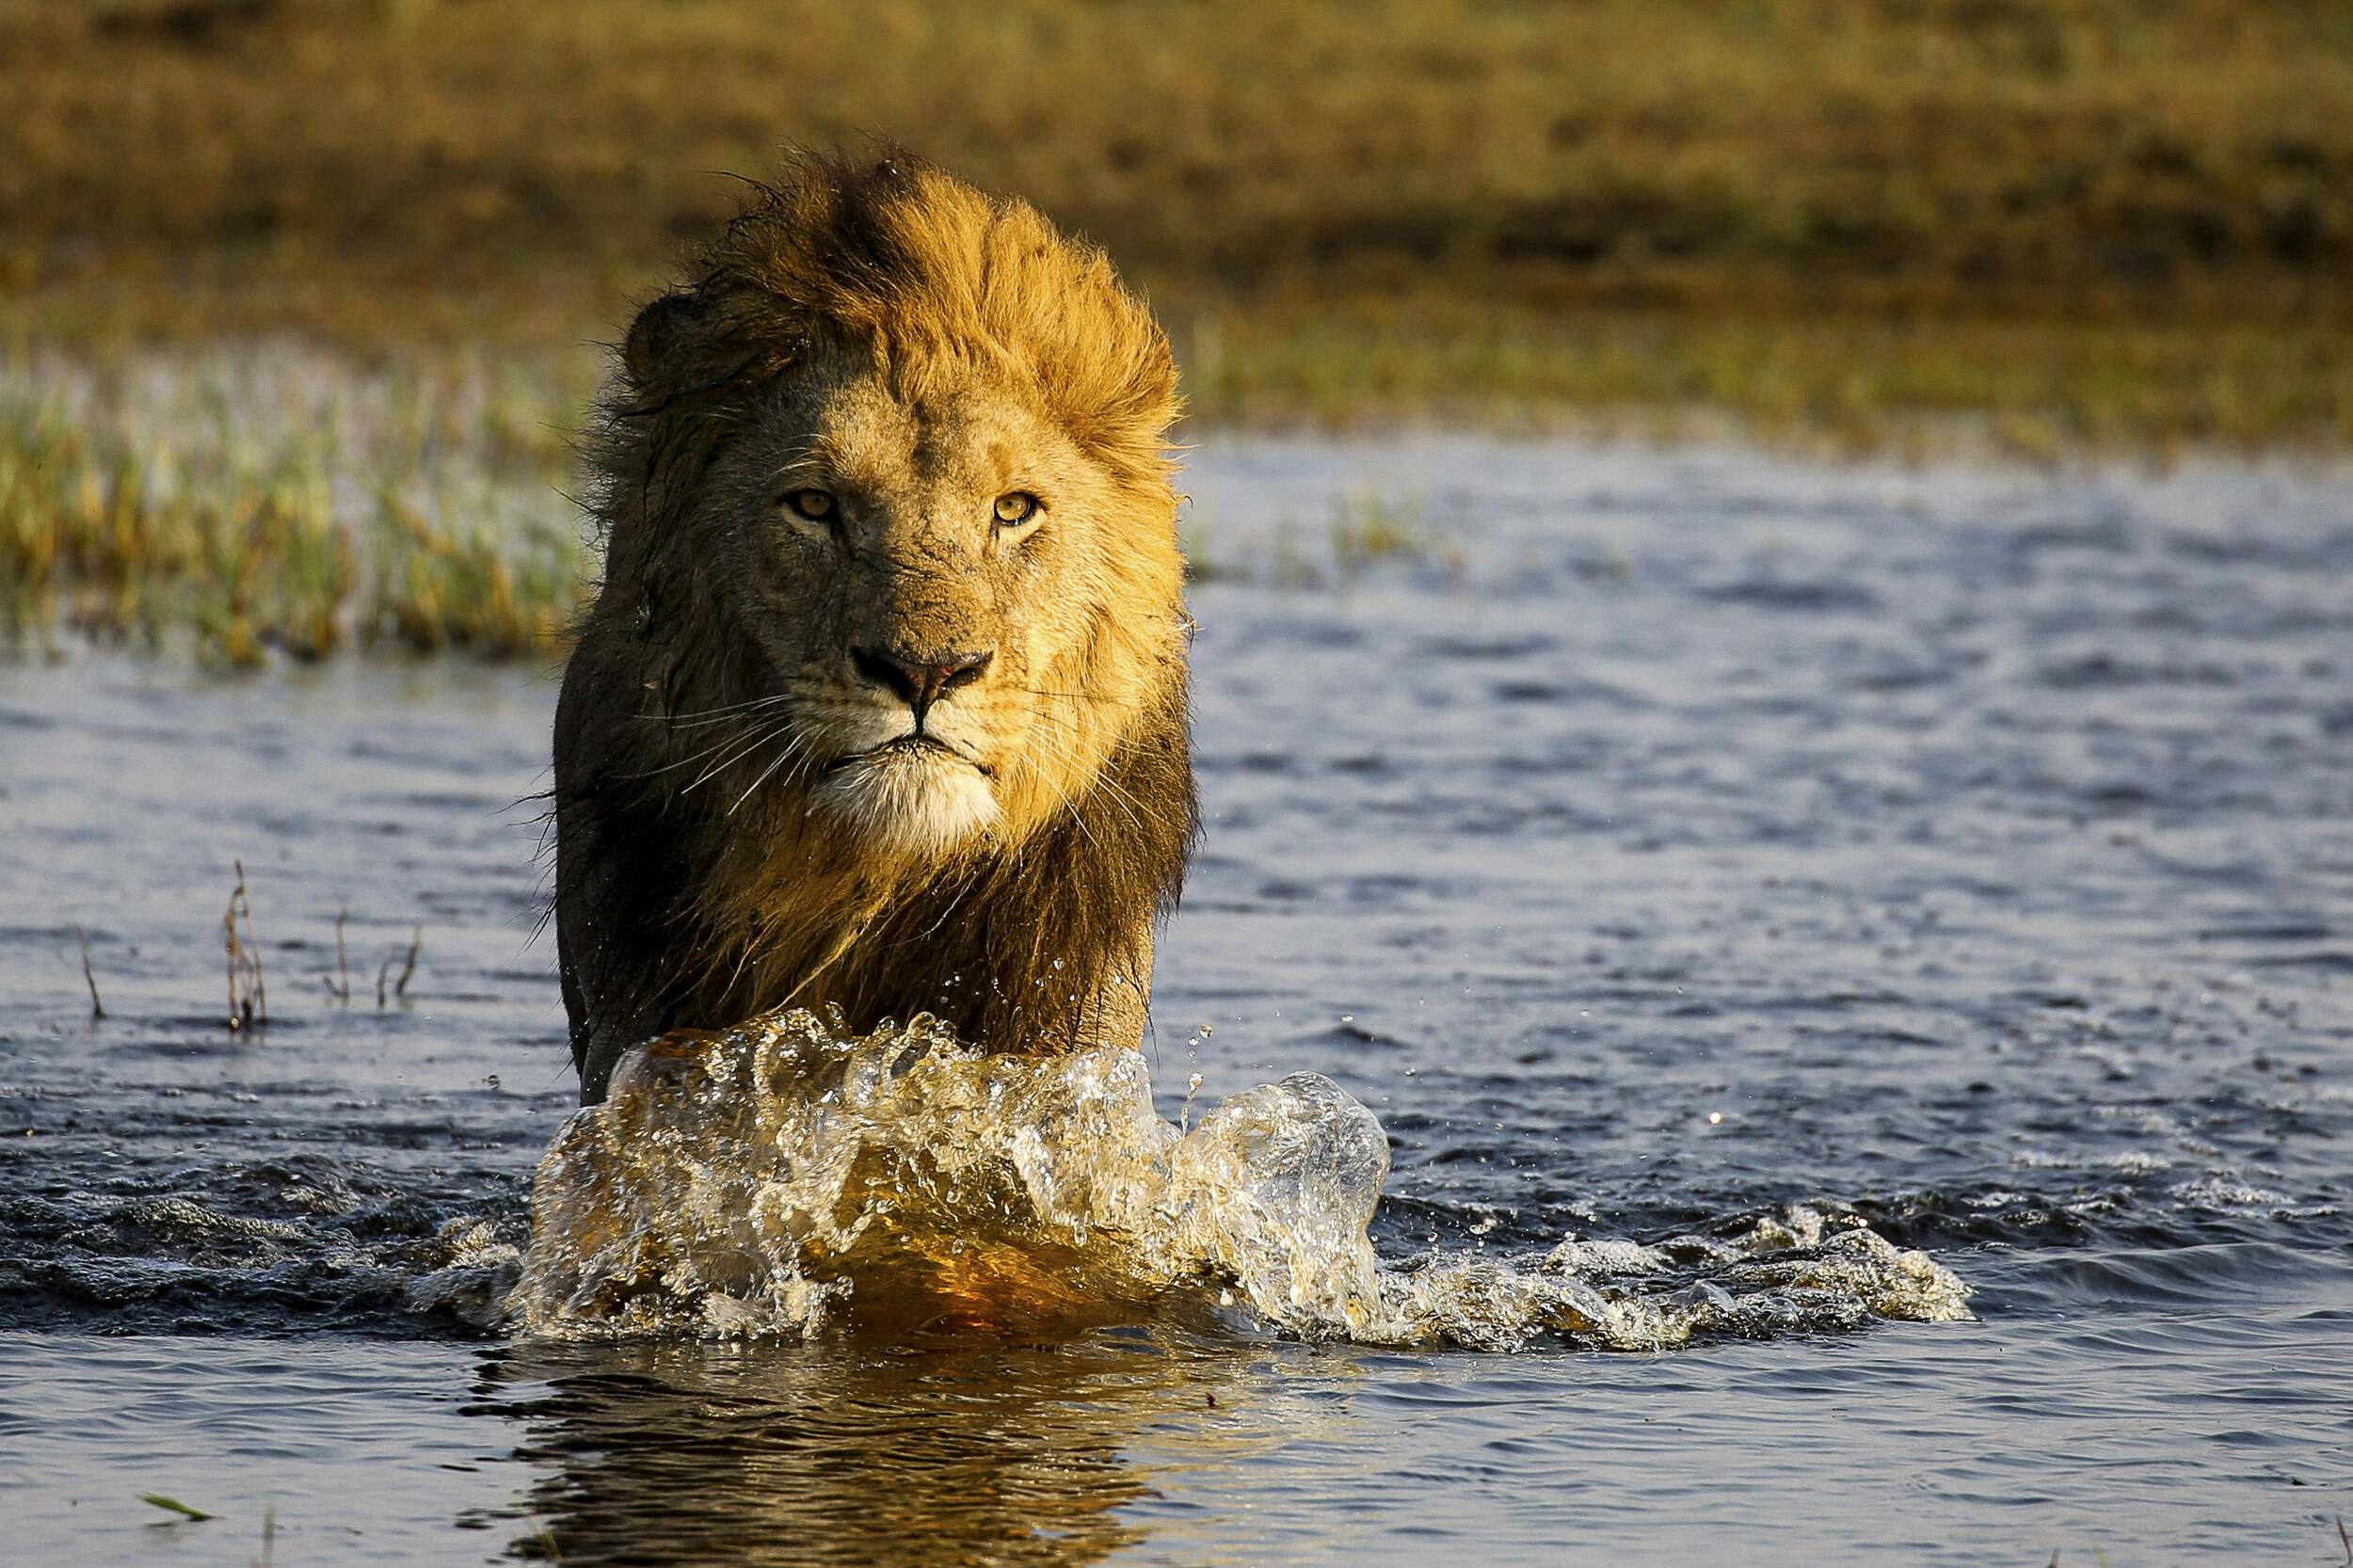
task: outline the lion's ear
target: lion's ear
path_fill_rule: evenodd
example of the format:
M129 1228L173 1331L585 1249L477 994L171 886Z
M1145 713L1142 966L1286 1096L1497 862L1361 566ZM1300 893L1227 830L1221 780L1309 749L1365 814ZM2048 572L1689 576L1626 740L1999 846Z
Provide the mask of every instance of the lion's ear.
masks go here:
M623 368L631 383L641 392L658 392L692 338L706 307L698 295L692 292L675 292L657 297L641 310L629 330L623 349Z

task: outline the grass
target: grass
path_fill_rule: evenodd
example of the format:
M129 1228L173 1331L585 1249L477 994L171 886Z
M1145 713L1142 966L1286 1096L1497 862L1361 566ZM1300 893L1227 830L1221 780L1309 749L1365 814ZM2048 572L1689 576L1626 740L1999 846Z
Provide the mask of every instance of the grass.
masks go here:
M577 401L568 391L546 393L545 423L522 419L518 390L458 365L397 376L356 375L333 361L216 354L206 363L126 361L105 379L53 360L16 363L0 372L0 623L15 640L54 648L60 631L96 641L159 648L184 636L206 657L238 667L276 655L312 662L350 647L509 657L558 648L588 568L576 515L560 491L569 450L558 434Z
M1902 280L1907 293L2093 299L2144 282L2196 296L2240 276L2322 293L2353 239L2352 17L2337 0L1402 0L1230 8L1185 0L1031 0L980 8L934 0L875 0L849 14L820 0L577 0L557 8L518 0L15 0L4 11L22 148L0 184L20 266L37 274L200 250L313 266L372 256L437 281L557 262L573 277L629 272L725 207L730 193L697 171L754 168L780 136L841 137L879 127L982 179L1030 193L1159 279L1247 284L1269 275L1545 279L1561 274L1699 302L1765 281Z
M139 1500L154 1508L180 1515L182 1519L192 1522L210 1521L217 1516L174 1498L156 1493L139 1493Z
M1106 243L1171 327L1199 423L1340 426L1417 421L1517 431L1576 426L1657 437L1726 433L1837 452L1982 446L2031 457L2353 444L2353 8L2337 0L1383 0L1231 8L1193 0L874 0L848 10L815 0L0 0L0 86L11 105L10 156L0 160L0 610L23 640L78 634L150 645L185 633L230 664L371 647L513 654L552 646L579 589L566 443L595 371L593 354L675 263L787 138L842 142L879 130ZM275 380L238 368L256 342L273 363L313 367Z
M2173 457L2192 448L2340 450L2353 443L2353 342L2329 329L2278 323L2087 322L1991 316L1930 318L1769 309L1721 314L1648 309L1570 316L1495 301L1428 298L1410 311L1344 300L1219 319L1214 358L1190 354L1193 323L1176 323L1194 412L1213 424L1345 425L1427 420L1520 434L1571 428L1668 438L1726 432L1775 444L1836 453L1987 448L2037 459L2085 452Z
M1352 581L1385 563L1440 566L1459 583L1465 565L1460 551L1425 526L1423 503L1417 497L1395 498L1369 491L1354 491L1339 499L1333 507L1328 552L1335 571L1342 582Z
M880 129L1105 241L1173 320L1209 418L1347 420L1402 412L1484 423L1577 409L1705 406L1779 431L1817 424L1855 434L1955 411L2009 415L2063 441L2344 442L2352 436L2353 10L2337 0L1396 0L1232 8L1184 0L1016 0L1001 6L878 0L848 11L815 0L0 0L0 67L17 132L0 172L0 276L16 329L56 343L291 329L365 346L494 338L536 348L602 334L738 193L719 170L759 171L784 137L839 140Z
M1393 496L1354 488L1332 501L1327 529L1320 541L1290 519L1281 520L1254 542L1229 549L1220 535L1194 516L1184 522L1180 543L1186 559L1188 582L1242 582L1292 590L1345 589L1384 568L1410 571L1436 568L1459 584L1466 568L1461 549L1425 522L1425 503L1417 495Z

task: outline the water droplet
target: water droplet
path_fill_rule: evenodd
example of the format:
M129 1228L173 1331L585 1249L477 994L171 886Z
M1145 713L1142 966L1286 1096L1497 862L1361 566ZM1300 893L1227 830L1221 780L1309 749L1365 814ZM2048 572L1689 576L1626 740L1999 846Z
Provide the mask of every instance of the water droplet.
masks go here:
M1302 1072L1230 1096L1194 1121L1203 1073L1191 1072L1177 1123L1157 1114L1145 1056L1120 1047L1043 1056L976 1051L930 1018L856 1035L803 1010L787 1010L674 1050L625 1059L607 1101L576 1112L559 1132L537 1171L532 1241L505 1309L530 1333L575 1337L659 1333L801 1336L844 1322L930 1321L947 1304L1020 1333L1125 1317L1214 1272L1216 1301L1275 1331L1371 1343L1513 1350L1550 1333L1609 1348L1651 1350L1743 1322L1744 1303L1800 1285L1830 1303L1805 1328L1851 1320L1856 1309L1930 1321L1965 1317L1966 1290L1951 1273L1860 1225L1832 1227L1817 1211L1796 1207L1707 1243L1708 1291L1689 1298L1644 1293L1666 1259L1634 1241L1566 1240L1539 1265L1503 1249L1439 1251L1408 1272L1381 1262L1368 1231L1388 1168L1387 1141L1373 1114L1327 1078ZM1498 1229L1497 1214L1471 1210L1474 1240Z

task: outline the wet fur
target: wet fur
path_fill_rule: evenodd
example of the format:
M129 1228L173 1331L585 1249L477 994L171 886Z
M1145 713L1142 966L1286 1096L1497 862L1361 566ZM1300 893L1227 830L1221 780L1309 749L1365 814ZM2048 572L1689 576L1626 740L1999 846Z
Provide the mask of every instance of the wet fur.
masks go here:
M683 285L648 306L631 330L592 450L607 572L566 676L555 731L556 916L565 997L585 1099L599 1099L621 1052L672 1028L718 1028L778 1004L840 1005L855 1029L926 1009L993 1049L1057 1050L1140 1034L1148 1000L1154 922L1175 904L1197 821L1189 748L1184 614L1166 432L1178 406L1167 342L1096 250L1064 238L1034 212L897 155L859 162L803 154L697 259ZM873 387L892 409L1016 410L1074 450L1104 543L1066 572L1056 612L1080 630L1000 704L1027 727L1016 759L987 776L994 797L986 831L894 843L845 828L842 808L826 813L808 751L822 725L781 696L739 583L766 560L740 560L743 498L728 494L731 445L840 386ZM899 562L892 582L919 638L965 636L969 584L914 581Z

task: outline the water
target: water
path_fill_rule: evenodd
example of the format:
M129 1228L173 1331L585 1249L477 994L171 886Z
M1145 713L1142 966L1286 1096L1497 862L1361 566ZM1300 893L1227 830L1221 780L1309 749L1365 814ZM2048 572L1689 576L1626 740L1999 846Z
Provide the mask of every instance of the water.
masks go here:
M1409 1271L1381 1267L1368 1232L1390 1165L1380 1124L1329 1077L1301 1073L1227 1097L1194 1125L1158 1117L1144 1056L1117 1046L1047 1060L981 1051L925 1016L856 1037L840 1016L792 1009L710 1036L675 1035L624 1059L607 1101L573 1116L535 1176L532 1238L490 1320L537 1336L840 1336L935 1331L1030 1335L1145 1318L1219 1317L1229 1328L1373 1345L1519 1350L1542 1336L1617 1350L1659 1350L1707 1334L1773 1334L1858 1324L1872 1315L1936 1322L1966 1320L1966 1287L1922 1253L1900 1253L1863 1224L1799 1206L1724 1239L1684 1235L1657 1244L1567 1240L1536 1264L1437 1252ZM484 1263L467 1260L418 1286L474 1295Z
M1922 1253L1971 1288L1969 1321L1729 1314L1667 1353L1603 1352L1570 1320L1528 1323L1511 1353L1290 1332L1208 1298L1094 1324L926 1320L858 1338L658 1340L485 1333L526 1240L530 1176L574 1104L532 856L553 681L531 671L358 665L237 682L105 658L0 673L0 1501L27 1562L504 1560L831 1562L1747 1561L2316 1563L2343 1558L2332 1517L2353 1512L2353 530L2338 475L2211 466L2163 477L1821 468L1741 454L1416 440L1362 446L1217 440L1188 474L1213 575L1196 590L1199 750L1209 837L1158 971L1158 1027L1142 1061L1166 1121L1298 1074L1322 1074L1385 1129L1390 1169L1369 1242L1390 1279L1480 1264L1642 1304L1759 1295L1704 1248L1813 1222ZM266 1032L227 1032L220 920L242 857L271 995ZM138 1492L172 1495L220 1517L166 1526ZM74 925L85 927L108 1016L91 1021ZM350 1003L329 994L343 909Z

